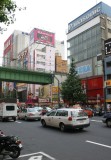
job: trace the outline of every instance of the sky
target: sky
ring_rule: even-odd
[[[0,23],[0,27],[8,28],[7,29],[7,31],[4,31],[3,34],[0,34],[0,58],[3,57],[3,51],[4,43],[7,39],[13,32],[15,30],[20,30],[24,32],[28,32],[29,33],[33,28],[37,28],[45,30],[51,32],[55,33],[55,39],[58,40],[62,41],[67,39],[66,32],[68,28],[68,23],[69,23],[73,20],[78,17],[85,12],[101,1],[100,0],[54,0],[15,0],[16,3],[19,9],[21,7],[22,9],[20,12],[17,8],[17,12],[16,10],[15,15],[16,20],[14,24],[10,24],[8,27],[3,24]],[[109,0],[102,0],[102,1],[110,6],[111,6],[111,1]],[[23,11],[24,7],[26,7],[26,10],[24,10]]]

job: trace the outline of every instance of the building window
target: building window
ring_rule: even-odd
[[[108,29],[108,32],[111,33],[111,29]]]
[[[110,94],[111,96],[111,88],[107,88],[107,94],[109,95]]]
[[[107,67],[111,67],[111,61],[109,62],[107,62],[106,65]]]
[[[111,80],[111,74],[108,74],[107,76],[107,80]]]
[[[36,92],[39,92],[39,89],[36,89]]]

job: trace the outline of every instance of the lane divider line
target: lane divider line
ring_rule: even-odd
[[[102,122],[102,120],[92,120],[90,121],[98,122]]]
[[[17,121],[15,122],[17,123],[21,123],[23,122]]]
[[[111,148],[111,146],[106,145],[99,143],[98,143],[91,141],[86,140],[87,143],[91,143],[97,145],[104,147]]]

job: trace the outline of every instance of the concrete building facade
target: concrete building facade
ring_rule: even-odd
[[[75,19],[68,24],[67,43],[67,53],[68,65],[70,64],[72,57],[75,61],[76,67],[76,69],[81,79],[85,82],[85,86],[87,86],[87,91],[88,101],[93,104],[94,103],[96,105],[98,94],[100,98],[100,102],[103,103],[104,93],[103,86],[99,86],[97,84],[99,83],[100,77],[103,79],[103,60],[105,56],[104,41],[109,38],[111,37],[111,7],[106,4],[102,2],[101,2],[96,5]],[[92,83],[93,84],[91,89],[90,86],[92,85],[87,85]],[[101,84],[102,85],[103,85],[103,81],[102,79]],[[92,95],[89,93],[93,93]]]

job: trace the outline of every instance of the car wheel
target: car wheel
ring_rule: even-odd
[[[42,120],[41,122],[43,127],[46,127],[46,123],[45,120]]]
[[[83,129],[84,128],[79,128],[79,131],[82,131]]]
[[[6,119],[2,118],[2,122],[5,122],[5,120]]]
[[[16,117],[13,117],[13,121],[16,121]]]
[[[111,120],[107,120],[106,125],[107,123],[107,127],[111,127]]]
[[[60,125],[60,129],[63,133],[65,130],[65,126],[62,122]]]

